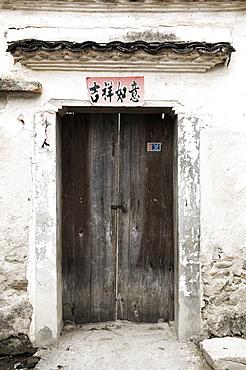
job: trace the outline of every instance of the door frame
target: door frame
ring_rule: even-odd
[[[62,292],[61,259],[61,214],[62,210],[61,189],[61,118],[64,114],[68,114],[88,112],[109,111],[109,108],[96,108],[89,106],[88,102],[69,101],[53,101],[53,109],[39,111],[34,116],[34,127],[32,161],[32,187],[30,233],[30,247],[28,268],[29,292],[30,302],[33,307],[33,312],[30,330],[30,338],[36,346],[48,345],[57,342],[62,328]],[[183,340],[200,333],[201,323],[200,261],[199,257],[200,245],[200,127],[203,119],[197,117],[191,112],[184,113],[180,105],[175,102],[152,102],[145,102],[145,108],[129,108],[121,109],[122,112],[131,110],[131,113],[148,112],[163,112],[172,115],[174,126],[173,180],[174,194],[173,202],[174,206],[174,305],[175,327],[179,339]],[[111,112],[120,110],[115,107]]]

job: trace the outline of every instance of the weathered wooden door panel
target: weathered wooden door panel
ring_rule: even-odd
[[[115,202],[115,189],[114,185],[115,171],[115,154],[114,149],[117,138],[117,115],[107,114],[66,115],[63,120],[63,251],[63,309],[64,319],[78,323],[113,320],[115,319],[115,269],[116,251],[114,218],[112,218],[110,205]]]
[[[115,184],[117,173],[116,169],[117,161],[117,114],[98,114],[93,116],[91,140],[91,151],[92,155],[91,164],[91,218],[90,216],[91,227],[91,322],[106,321],[115,319],[115,293],[116,289],[115,285],[116,255],[116,247],[115,218],[112,214],[111,205],[115,203],[116,195],[116,189]]]
[[[63,120],[63,282],[64,286],[63,301],[63,309],[64,319],[80,323],[112,320],[116,318],[137,321],[156,322],[159,318],[173,319],[173,228],[172,205],[172,121],[167,115],[163,121],[161,115],[122,114],[75,114],[65,116]],[[162,142],[161,152],[147,152],[147,142]],[[125,205],[126,213],[119,209],[112,209],[112,205]]]
[[[159,318],[173,319],[173,238],[172,153],[172,121],[167,115],[163,121],[161,114],[151,115],[125,115],[121,114],[120,179],[120,192],[121,202],[126,204],[127,213],[120,213],[119,230],[119,274],[118,297],[118,318],[134,321],[156,322]],[[147,152],[147,142],[161,142],[162,147],[160,152]]]
[[[91,259],[90,252],[90,221],[88,215],[88,211],[90,207],[90,200],[86,190],[89,189],[90,173],[88,162],[85,157],[89,151],[89,124],[87,116],[67,115],[63,118],[62,127],[63,151],[62,155],[63,169],[62,173],[63,193],[63,244],[62,255],[63,277],[63,311],[64,319],[72,321],[77,320],[84,322],[90,321],[90,263]],[[83,311],[77,309],[83,305]]]

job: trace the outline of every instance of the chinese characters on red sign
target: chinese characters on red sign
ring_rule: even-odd
[[[90,100],[93,105],[107,105],[136,106],[143,105],[144,101],[144,77],[136,77],[86,77],[88,91]]]

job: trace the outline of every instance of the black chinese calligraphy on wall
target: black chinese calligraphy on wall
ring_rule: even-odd
[[[86,77],[89,98],[93,105],[110,105],[133,106],[139,106],[143,105],[144,101],[144,77],[140,76],[135,77]]]

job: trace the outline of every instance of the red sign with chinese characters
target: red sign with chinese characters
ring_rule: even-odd
[[[86,77],[89,98],[93,105],[132,106],[140,106],[144,104],[144,77],[140,76],[135,77]]]

